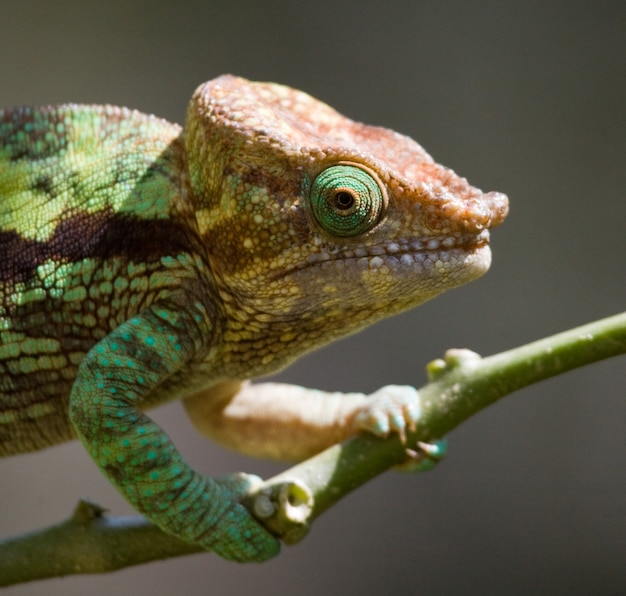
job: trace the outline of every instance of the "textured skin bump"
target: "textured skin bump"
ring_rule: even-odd
[[[101,470],[136,508],[166,531],[235,560],[261,561],[278,553],[278,543],[239,505],[240,491],[195,473],[145,410],[176,397],[194,401],[190,412],[207,417],[211,433],[250,453],[250,436],[258,436],[264,453],[285,455],[299,428],[313,428],[319,436],[315,449],[352,433],[355,417],[377,434],[400,433],[416,423],[415,404],[405,390],[398,399],[381,398],[364,405],[363,396],[352,394],[342,407],[336,395],[325,403],[302,388],[281,388],[281,396],[313,397],[314,407],[280,407],[272,388],[258,391],[240,381],[279,370],[304,353],[482,275],[490,265],[489,230],[503,221],[509,207],[504,194],[484,193],[432,159],[416,142],[395,132],[354,122],[309,95],[283,86],[224,76],[200,86],[191,99],[184,128],[122,107],[71,105],[0,110],[0,456],[31,451],[78,437]]]

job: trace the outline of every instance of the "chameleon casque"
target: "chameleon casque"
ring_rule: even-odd
[[[241,452],[281,459],[302,459],[363,429],[382,435],[416,425],[416,391],[409,387],[385,387],[372,395],[328,393],[277,383],[250,384],[248,379],[277,371],[306,352],[482,275],[490,267],[489,230],[503,221],[509,208],[505,194],[484,193],[436,162],[412,139],[389,130],[353,122],[306,94],[283,86],[223,76],[200,86],[190,102],[185,127],[117,106],[71,105],[0,110],[0,457],[33,451],[78,437],[102,471],[135,508],[164,530],[234,560],[261,561],[278,553],[279,543],[238,501],[249,481],[220,481],[199,475],[185,463],[167,436],[144,412],[152,406],[181,397],[194,424],[205,434]]]

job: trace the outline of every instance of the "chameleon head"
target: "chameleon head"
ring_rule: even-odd
[[[382,318],[417,305],[450,288],[461,285],[483,274],[490,266],[489,229],[501,223],[509,210],[507,196],[497,192],[483,193],[450,170],[436,163],[414,140],[387,129],[356,123],[309,95],[286,87],[225,76],[200,86],[190,104],[185,138],[191,187],[198,203],[198,221],[225,306],[241,341],[266,341],[268,358],[282,365],[281,338],[296,328],[297,339],[290,336],[292,356]]]

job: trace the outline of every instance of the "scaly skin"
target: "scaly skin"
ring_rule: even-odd
[[[482,275],[489,267],[488,229],[502,222],[509,208],[504,194],[482,192],[437,163],[414,141],[391,131],[355,123],[304,93],[285,87],[222,76],[200,87],[190,101],[185,129],[148,115],[110,106],[64,106],[0,111],[0,443],[0,456],[30,451],[78,437],[106,475],[135,507],[163,529],[234,560],[262,560],[278,553],[278,544],[237,501],[252,479],[223,483],[200,476],[187,466],[162,430],[143,411],[169,399],[182,398],[195,424],[205,433],[241,451],[281,458],[302,458],[364,427],[381,435],[415,425],[419,419],[418,399],[411,388],[385,388],[374,396],[329,394],[277,384],[250,385],[242,381],[278,370],[306,352]]]

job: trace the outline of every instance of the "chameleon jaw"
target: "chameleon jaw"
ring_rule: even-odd
[[[426,254],[458,249],[470,252],[489,243],[489,231],[485,229],[478,234],[465,234],[443,235],[420,239],[394,241],[383,245],[361,246],[353,250],[342,251],[341,258],[345,258],[389,255],[400,254]]]
[[[306,325],[316,328],[336,327],[334,336],[341,337],[384,317],[407,310],[425,302],[446,291],[460,286],[485,274],[491,265],[491,252],[488,242],[488,232],[484,231],[470,241],[466,238],[452,248],[445,247],[442,239],[437,245],[437,249],[413,249],[392,243],[386,246],[380,245],[331,254],[317,253],[317,259],[287,271],[276,269],[266,276],[262,289],[254,295],[252,309],[276,320],[292,320],[297,316],[303,336]]]
[[[302,270],[317,267],[327,268],[335,266],[344,267],[352,263],[358,268],[375,269],[384,265],[391,266],[395,270],[415,266],[415,264],[440,261],[449,262],[451,257],[456,256],[458,261],[463,257],[475,256],[486,248],[487,252],[484,259],[477,259],[484,261],[485,272],[490,264],[489,232],[486,228],[478,234],[443,235],[420,239],[395,241],[383,244],[363,245],[356,247],[331,248],[321,247],[316,251],[310,250],[306,260],[289,269],[278,270],[268,279],[272,281],[297,273]]]

